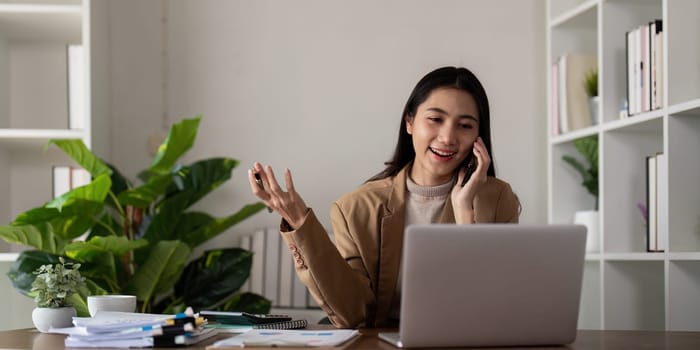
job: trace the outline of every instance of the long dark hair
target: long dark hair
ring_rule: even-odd
[[[448,67],[437,69],[427,74],[417,83],[408,99],[400,119],[398,141],[393,156],[389,161],[385,162],[386,168],[371,178],[367,182],[394,176],[405,166],[415,159],[415,151],[413,147],[412,137],[408,133],[405,126],[406,117],[415,116],[418,106],[425,102],[434,90],[440,88],[453,88],[465,91],[473,97],[476,103],[479,115],[479,127],[478,134],[482,139],[491,158],[491,162],[487,172],[488,176],[495,176],[494,160],[491,146],[490,115],[488,99],[484,88],[476,76],[468,69],[461,67]]]

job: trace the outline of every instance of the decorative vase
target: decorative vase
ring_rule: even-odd
[[[576,211],[574,218],[574,223],[582,225],[586,227],[587,231],[586,252],[591,253],[600,252],[600,246],[599,242],[600,238],[599,233],[599,212],[595,210],[589,210],[587,211]]]
[[[45,333],[51,328],[60,328],[71,327],[73,318],[77,315],[75,308],[71,306],[56,308],[51,308],[35,307],[32,313],[32,319],[35,326],[39,331]]]
[[[599,100],[600,100],[599,96],[594,96],[589,98],[589,109],[591,117],[591,125],[596,125],[600,123],[599,112]]]

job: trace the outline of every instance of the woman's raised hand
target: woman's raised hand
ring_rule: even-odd
[[[303,223],[307,213],[308,208],[302,198],[295,190],[290,170],[285,168],[285,180],[286,192],[282,189],[276,179],[271,166],[263,167],[260,163],[255,162],[252,169],[249,169],[248,174],[249,183],[253,194],[263,201],[268,207],[282,216],[293,229],[299,228]],[[260,177],[256,179],[256,173]]]
[[[453,189],[451,194],[451,198],[454,208],[456,223],[473,223],[473,201],[476,194],[483,184],[485,184],[487,179],[487,171],[491,162],[491,158],[481,137],[478,137],[474,143],[472,151],[474,156],[476,157],[477,165],[476,169],[463,187],[461,185],[466,174],[466,169],[461,169],[459,173],[457,183]]]

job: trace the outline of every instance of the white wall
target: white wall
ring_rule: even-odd
[[[491,101],[494,150],[498,176],[511,183],[523,203],[522,223],[546,223],[545,131],[544,0],[483,0],[380,0],[329,1],[325,0],[281,1],[148,1],[132,0],[110,2],[111,78],[111,161],[131,177],[148,165],[147,136],[163,130],[163,125],[203,113],[199,137],[186,160],[228,155],[241,161],[230,182],[204,200],[200,206],[215,215],[226,215],[257,199],[249,191],[245,171],[255,161],[273,165],[280,175],[285,166],[292,170],[298,191],[327,226],[330,203],[382,169],[394,148],[402,107],[415,83],[427,72],[441,65],[462,65],[471,68],[483,82]],[[236,233],[248,233],[256,227],[276,225],[277,216],[261,213],[239,225],[210,245],[229,245]],[[161,25],[162,14],[167,13],[167,25]],[[160,55],[163,48],[168,52],[166,60]],[[160,83],[167,82],[165,96]]]

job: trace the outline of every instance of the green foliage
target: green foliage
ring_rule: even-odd
[[[598,73],[597,69],[593,69],[586,73],[584,77],[584,88],[586,93],[589,97],[593,97],[598,96]]]
[[[166,139],[160,146],[150,166],[139,174],[142,184],[134,185],[115,168],[95,155],[79,140],[51,140],[49,144],[58,147],[91,174],[92,182],[18,215],[12,223],[0,227],[0,235],[4,241],[34,247],[21,253],[8,274],[15,288],[27,296],[34,278],[33,271],[43,265],[54,264],[60,259],[82,266],[81,272],[86,286],[70,298],[80,315],[87,315],[86,295],[113,294],[136,294],[141,312],[157,313],[168,312],[189,306],[198,309],[245,310],[269,312],[270,302],[259,295],[236,292],[249,276],[252,254],[238,249],[221,249],[205,252],[204,256],[222,256],[226,259],[209,259],[205,269],[198,258],[187,265],[195,248],[266,207],[261,202],[250,204],[227,216],[215,217],[189,208],[231,178],[232,171],[239,162],[230,158],[211,158],[184,165],[178,163],[179,158],[193,146],[201,116],[174,124]],[[212,282],[218,282],[215,288],[203,288]],[[86,233],[86,240],[74,240]],[[207,276],[198,274],[205,271]]]
[[[578,159],[569,155],[565,155],[561,158],[573,167],[582,176],[582,185],[586,188],[589,193],[595,197],[596,205],[594,206],[598,209],[598,140],[597,136],[589,136],[587,137],[578,139],[574,141],[574,145],[579,154],[585,159],[587,165],[582,164]]]
[[[41,266],[33,272],[37,277],[33,280],[30,292],[34,297],[35,301],[39,307],[58,308],[70,305],[68,298],[79,291],[85,284],[85,280],[79,272],[80,264],[75,264],[71,262],[67,262],[61,257],[58,264],[53,265],[49,264]]]

